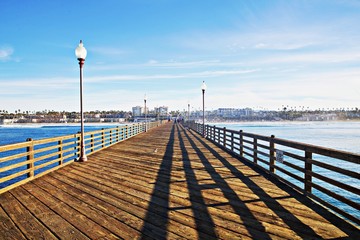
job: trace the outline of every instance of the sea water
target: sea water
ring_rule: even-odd
[[[268,136],[275,135],[275,137],[298,142],[320,146],[328,148],[333,148],[337,150],[341,150],[360,154],[360,122],[350,121],[345,121],[341,122],[259,122],[237,123],[212,123],[208,125],[215,125],[218,127],[226,127],[227,129],[238,130],[242,130],[245,132]]]
[[[19,124],[13,125],[0,125],[0,146],[10,144],[22,142],[26,141],[27,138],[31,138],[34,140],[49,138],[67,135],[75,134],[81,131],[80,124],[22,124],[24,125]],[[84,128],[85,132],[89,132],[99,130],[103,128],[113,128],[121,124],[95,124],[89,125],[85,124]]]

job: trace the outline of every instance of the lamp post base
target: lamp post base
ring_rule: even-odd
[[[80,156],[77,162],[84,162],[88,160],[86,155],[82,156]]]

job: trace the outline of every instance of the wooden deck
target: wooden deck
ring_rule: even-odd
[[[360,239],[360,230],[330,213],[276,180],[262,176],[260,171],[255,170],[220,149],[194,132],[185,130],[179,126],[169,123],[94,154],[84,163],[75,163],[0,195],[0,239],[163,239]]]

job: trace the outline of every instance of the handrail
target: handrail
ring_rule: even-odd
[[[18,186],[71,163],[75,161],[79,158],[80,151],[81,133],[37,140],[29,139],[25,142],[0,146],[0,194]],[[124,125],[113,128],[98,130],[90,132],[85,132],[84,136],[85,144],[86,154],[90,155],[103,149],[130,138],[138,134],[145,132],[145,123],[136,123],[129,125]],[[156,127],[166,121],[147,122],[147,130]]]
[[[314,200],[331,210],[360,225],[360,154],[342,151],[308,144],[277,138],[274,136],[269,137],[245,132],[216,127],[216,126],[205,125],[205,138],[211,141],[220,147],[243,160],[247,161],[295,189],[313,200]],[[187,126],[201,135],[203,134],[203,125],[195,122],[188,122]]]

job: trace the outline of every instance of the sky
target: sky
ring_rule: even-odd
[[[207,88],[205,95],[206,110],[214,110],[218,108],[247,108],[277,110],[284,106],[314,108],[360,108],[360,0],[159,0],[79,0],[75,1],[65,0],[0,0],[0,110],[6,110],[10,112],[51,110],[60,111],[80,111],[79,66],[74,51],[81,39],[88,53],[84,64],[84,110],[131,110],[131,106],[144,105],[144,94],[147,94],[147,106],[151,109],[160,106],[168,106],[170,110],[184,110],[190,104],[192,111],[202,108],[201,83],[205,81]]]

